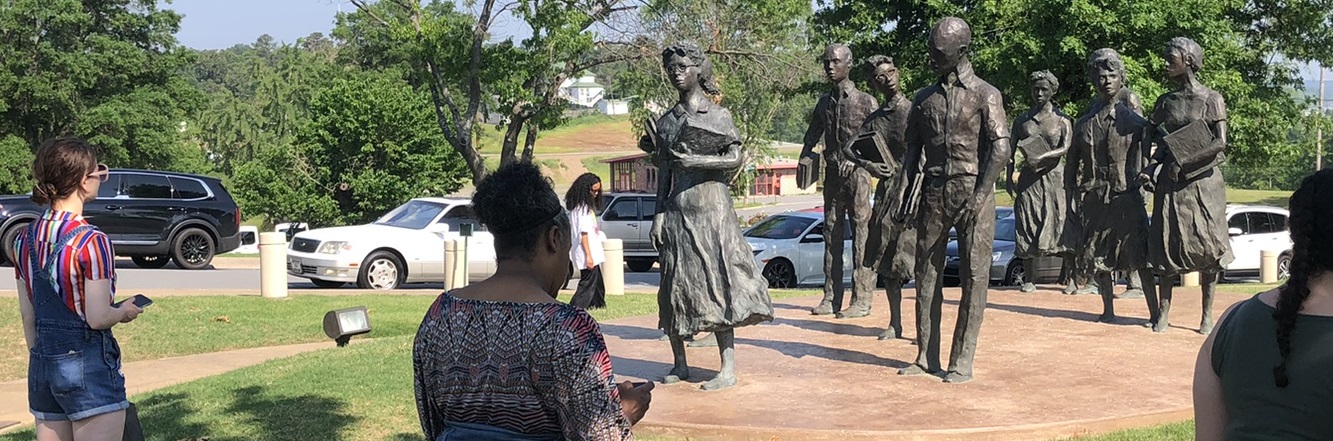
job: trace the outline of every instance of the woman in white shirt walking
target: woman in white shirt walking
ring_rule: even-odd
[[[579,282],[575,293],[570,302],[572,306],[587,309],[605,308],[606,304],[601,268],[605,260],[602,244],[603,236],[598,224],[595,210],[599,203],[602,192],[601,179],[594,173],[585,173],[577,178],[565,196],[565,203],[570,216],[573,244],[571,248],[571,261],[580,271]]]

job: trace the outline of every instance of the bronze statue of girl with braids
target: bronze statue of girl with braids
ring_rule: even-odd
[[[1194,380],[1194,402],[1197,440],[1244,439],[1333,439],[1333,374],[1333,288],[1333,170],[1324,170],[1305,178],[1289,202],[1289,227],[1294,246],[1290,278],[1284,285],[1236,304],[1222,314],[1217,329],[1204,342],[1196,364]]]

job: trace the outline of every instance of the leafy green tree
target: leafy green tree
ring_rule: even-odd
[[[721,89],[720,104],[732,112],[748,154],[747,167],[732,192],[746,195],[754,176],[755,164],[770,161],[773,155],[771,141],[777,128],[803,134],[814,99],[791,99],[801,88],[815,79],[819,68],[806,41],[806,21],[811,14],[810,2],[803,0],[779,0],[764,2],[737,0],[657,0],[648,2],[638,18],[643,27],[637,42],[645,56],[631,60],[632,68],[618,77],[618,85],[624,94],[638,96],[640,104],[650,103],[669,108],[678,98],[676,90],[671,87],[662,69],[661,50],[675,42],[690,42],[704,50],[712,62]],[[633,111],[636,124],[656,115],[644,105],[635,105]],[[774,125],[781,116],[782,126]]]
[[[896,57],[909,87],[923,87],[934,80],[926,65],[925,43],[931,25],[947,14],[965,18],[973,29],[971,60],[980,74],[1002,91],[1012,116],[1030,104],[1026,78],[1029,72],[1044,69],[1052,71],[1063,85],[1057,99],[1069,114],[1078,115],[1094,95],[1085,73],[1086,56],[1093,50],[1107,46],[1120,52],[1127,68],[1127,82],[1149,108],[1167,88],[1163,57],[1166,41],[1179,35],[1193,38],[1206,49],[1201,80],[1224,95],[1229,109],[1229,166],[1260,174],[1274,170],[1274,158],[1298,158],[1313,150],[1312,136],[1292,140],[1289,134],[1303,132],[1302,114],[1310,104],[1291,92],[1300,83],[1293,61],[1333,62],[1333,3],[1326,0],[1190,0],[1162,1],[1060,0],[973,0],[960,2],[892,0],[820,0],[813,22],[818,40],[848,42],[860,57],[878,53]]]
[[[333,80],[327,89],[316,92],[312,97],[309,110],[311,118],[296,134],[294,146],[266,145],[258,149],[255,159],[239,164],[233,177],[239,198],[247,204],[243,209],[252,213],[266,213],[272,221],[303,221],[318,226],[368,222],[410,198],[445,194],[458,189],[468,173],[464,165],[449,148],[435,124],[435,117],[427,98],[404,82],[396,72],[360,72]]]
[[[5,137],[6,159],[23,157],[13,149],[12,137],[21,140],[32,150],[49,138],[65,135],[79,135],[104,147],[103,158],[109,165],[201,172],[208,170],[202,151],[185,143],[180,125],[202,104],[200,95],[181,73],[191,63],[191,54],[179,47],[173,35],[179,28],[180,16],[171,10],[159,9],[157,0],[14,0],[0,3],[0,98],[0,136]],[[29,172],[18,170],[22,177],[13,179],[6,190],[15,191],[13,182],[26,182]]]
[[[409,82],[429,91],[440,131],[465,161],[475,181],[488,173],[473,136],[479,114],[488,106],[501,117],[504,133],[499,162],[531,160],[538,131],[561,124],[564,101],[557,95],[560,83],[581,71],[641,54],[630,51],[608,51],[608,47],[628,47],[633,45],[598,40],[592,29],[633,8],[627,0],[519,0],[501,4],[494,0],[477,1],[475,14],[456,11],[451,3],[435,0],[425,3],[406,0],[387,0],[373,3],[366,0],[351,0],[358,12],[341,17],[334,35],[350,43],[348,55],[364,67],[409,66]],[[506,11],[521,19],[531,29],[531,37],[515,43],[512,38],[492,43],[491,27],[496,16]],[[518,150],[520,142],[524,145],[520,158]]]

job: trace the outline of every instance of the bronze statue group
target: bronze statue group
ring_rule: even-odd
[[[875,279],[883,279],[890,305],[890,322],[880,339],[902,337],[901,304],[903,283],[916,280],[916,360],[899,375],[937,375],[950,384],[970,381],[987,298],[995,225],[995,182],[1008,169],[1007,187],[1015,196],[1018,258],[1053,256],[1065,257],[1066,265],[1093,276],[1103,301],[1102,322],[1121,322],[1114,312],[1113,273],[1121,272],[1141,283],[1150,315],[1145,325],[1160,333],[1168,329],[1173,287],[1182,273],[1202,274],[1203,312],[1199,332],[1207,334],[1213,327],[1211,308],[1218,275],[1232,259],[1225,216],[1225,186],[1219,166],[1225,161],[1226,107],[1221,96],[1196,80],[1204,58],[1201,46],[1186,37],[1174,38],[1165,46],[1166,74],[1176,84],[1145,116],[1139,98],[1125,86],[1125,68],[1115,49],[1096,49],[1087,60],[1087,74],[1098,95],[1075,122],[1051,103],[1060,83],[1049,71],[1035,71],[1028,78],[1034,106],[1010,123],[999,90],[976,75],[967,56],[972,31],[963,20],[949,16],[934,24],[928,40],[929,64],[938,79],[909,99],[900,91],[897,66],[890,56],[872,55],[865,64],[868,81],[881,100],[857,89],[850,76],[854,56],[846,45],[829,45],[821,60],[832,90],[820,97],[804,140],[801,165],[802,187],[822,172],[825,221],[824,297],[811,313],[852,319],[870,314]],[[695,334],[708,331],[716,337],[722,364],[717,376],[702,385],[709,391],[736,384],[733,328],[773,320],[773,310],[765,282],[740,231],[727,190],[743,163],[742,144],[730,113],[706,96],[718,94],[709,59],[696,47],[686,44],[666,48],[662,60],[668,79],[681,94],[678,103],[649,126],[639,147],[650,154],[659,170],[658,201],[651,238],[661,253],[660,326],[671,342],[675,365],[663,381],[670,383],[690,378],[684,343]],[[950,229],[957,230],[962,295],[947,368],[940,361],[943,274]],[[843,308],[843,265],[853,265],[851,301]],[[844,222],[851,222],[853,262],[843,262]],[[823,142],[822,162],[813,148]],[[878,179],[871,208],[872,177]],[[1151,219],[1146,197],[1153,197]]]

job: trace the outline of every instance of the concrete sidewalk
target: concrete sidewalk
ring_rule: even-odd
[[[125,363],[122,370],[127,380],[127,392],[130,396],[223,373],[272,360],[317,350],[336,347],[333,342],[319,342],[218,352]],[[21,424],[0,428],[0,434],[33,426],[33,417],[28,409],[27,378],[0,383],[0,421],[16,421]],[[374,339],[362,339],[351,342],[355,344],[363,343]]]

